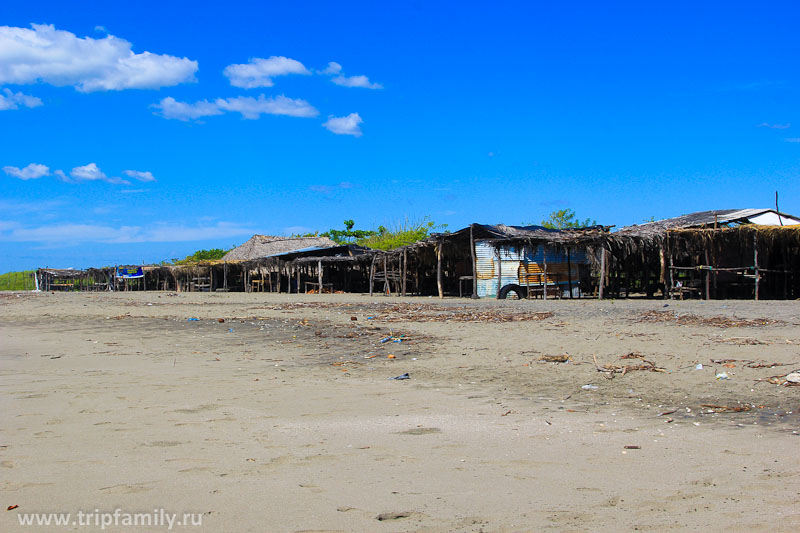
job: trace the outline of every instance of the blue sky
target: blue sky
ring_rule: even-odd
[[[473,222],[515,224],[541,221],[551,211],[565,207],[605,224],[625,225],[699,210],[772,206],[778,189],[782,211],[800,214],[800,126],[796,3],[670,2],[660,6],[612,2],[282,3],[140,2],[38,2],[3,5],[0,16],[0,272],[41,266],[80,267],[149,262],[184,256],[200,248],[227,247],[244,242],[252,233],[283,234],[340,227],[346,217],[365,228],[428,216],[455,229]]]

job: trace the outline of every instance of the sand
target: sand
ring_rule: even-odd
[[[0,531],[53,530],[18,524],[22,513],[142,512],[198,513],[202,526],[173,527],[176,531],[520,531],[675,530],[790,531],[800,529],[800,388],[759,381],[800,368],[800,307],[797,302],[605,301],[508,301],[369,297],[360,295],[178,294],[150,292],[105,294],[3,294],[0,298],[0,493],[4,507],[19,506],[0,514]],[[567,363],[543,362],[542,356],[566,355]],[[100,526],[72,526],[71,530],[100,530]],[[131,531],[118,523],[105,530]],[[410,380],[389,380],[407,372]]]

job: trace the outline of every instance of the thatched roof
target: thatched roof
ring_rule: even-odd
[[[457,231],[445,234],[434,234],[429,240],[434,241],[438,239],[451,240],[469,239],[471,229],[474,240],[489,240],[498,243],[525,242],[574,244],[594,242],[607,233],[609,227],[599,226],[594,226],[583,228],[559,229],[553,229],[540,226],[510,226],[502,224],[492,225],[485,225],[476,223]]]
[[[246,242],[227,253],[223,259],[227,261],[244,260],[252,260],[300,250],[325,248],[337,246],[335,242],[325,237],[288,237],[255,235]]]

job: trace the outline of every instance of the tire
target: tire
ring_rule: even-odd
[[[497,298],[500,299],[506,299],[509,293],[513,292],[517,295],[518,299],[522,299],[526,298],[527,294],[526,289],[516,284],[508,284],[510,285],[503,286],[500,291]]]

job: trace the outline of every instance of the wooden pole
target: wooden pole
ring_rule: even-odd
[[[533,256],[533,249],[532,242],[530,239],[528,242],[528,247],[523,249],[525,270],[526,296],[527,299],[531,299],[530,280],[529,264],[528,255]]]
[[[370,266],[369,283],[369,294],[371,298],[373,295],[373,287],[374,283],[375,267],[376,255],[373,254]]]
[[[755,290],[754,292],[755,300],[759,300],[759,286],[760,278],[758,262],[758,249],[757,230],[753,235],[754,249],[754,261],[755,283]]]
[[[567,250],[567,254],[568,276],[568,281],[569,299],[573,299],[572,273],[571,266],[571,260],[570,249],[568,246]]]
[[[498,282],[497,287],[496,298],[499,300],[502,286],[502,251],[499,247],[497,250],[498,266]]]
[[[320,259],[318,262],[318,278],[319,290],[319,294],[322,294],[323,288],[323,271],[322,262]]]
[[[669,247],[669,235],[667,232],[667,250],[669,258],[669,285],[668,289],[669,293],[669,299],[673,299],[674,277],[673,260],[673,256]]]
[[[606,273],[605,275],[606,267],[606,251],[605,247],[601,247],[601,263],[600,270],[601,268],[599,283],[598,299],[602,300],[604,295],[604,288]]]
[[[406,281],[407,275],[407,249],[403,248],[402,271],[402,296],[404,297],[406,296],[407,280]]]
[[[383,258],[384,281],[384,295],[391,295],[391,289],[388,276],[387,265],[387,257],[385,254]]]
[[[471,298],[475,299],[479,298],[478,294],[477,285],[477,260],[475,247],[474,234],[473,227],[474,229],[474,224],[470,224],[470,248],[472,259],[472,294]]]
[[[547,271],[547,257],[546,259],[547,251],[547,245],[545,244],[541,247],[543,247],[543,275],[544,279],[543,294],[543,300],[547,300],[547,290],[548,286]]]
[[[297,291],[295,291],[299,294],[300,293],[301,281],[301,269],[300,265],[296,265],[295,268],[296,279]]]
[[[710,268],[705,269],[705,299],[710,300],[711,275],[709,253],[707,247],[704,247],[704,254],[706,266]]]
[[[443,299],[444,294],[443,293],[442,267],[442,242],[443,241],[439,240],[436,245],[437,263],[437,281],[438,295],[440,299]]]

